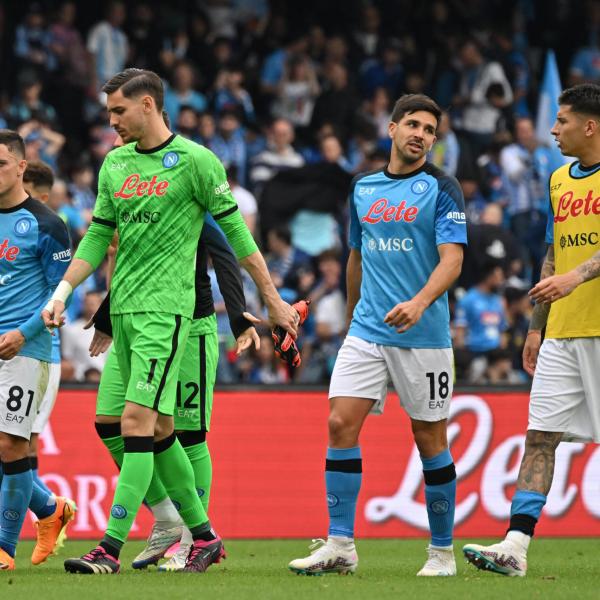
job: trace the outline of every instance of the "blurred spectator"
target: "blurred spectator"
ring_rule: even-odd
[[[459,279],[459,285],[466,289],[471,288],[477,281],[480,272],[489,264],[497,264],[501,266],[506,276],[510,277],[515,275],[523,269],[523,249],[510,231],[502,227],[503,217],[502,209],[498,204],[492,203],[486,206],[482,214],[481,222],[476,224],[468,221],[467,232],[469,243],[465,250],[462,270]]]
[[[506,178],[509,201],[507,212],[510,218],[510,226],[517,239],[527,250],[533,271],[529,276],[532,281],[536,280],[545,250],[544,238],[547,218],[545,208],[549,201],[547,193],[547,184],[550,173],[557,165],[552,166],[552,159],[549,149],[540,145],[536,139],[534,126],[531,118],[518,118],[515,123],[515,143],[506,146],[500,153],[500,164]]]
[[[390,97],[386,89],[382,87],[378,87],[373,92],[372,96],[367,100],[363,102],[363,106],[360,114],[370,123],[376,128],[377,139],[384,140],[389,137],[388,131],[391,113]]]
[[[337,353],[341,345],[346,328],[346,302],[342,287],[342,269],[338,252],[326,251],[317,258],[319,278],[317,285],[310,293],[310,298],[312,303],[311,311],[315,327],[315,335],[311,345],[310,358],[306,362],[300,380],[305,383],[316,383],[327,381],[331,374]]]
[[[71,182],[68,187],[68,191],[72,199],[73,206],[80,214],[88,225],[91,221],[92,215],[96,200],[96,195],[92,188],[94,181],[94,173],[91,165],[85,162],[81,162],[73,167],[71,171]]]
[[[252,348],[249,355],[255,357],[253,362],[249,364],[249,368],[243,380],[247,383],[256,384],[281,384],[288,383],[290,379],[288,371],[284,363],[275,355],[272,337],[269,333],[265,333],[260,336],[260,348],[256,350]]]
[[[84,218],[76,208],[72,204],[68,194],[68,190],[66,182],[60,179],[55,179],[54,184],[50,192],[47,204],[54,211],[65,221],[75,248],[85,233],[87,228],[87,224]]]
[[[246,181],[247,149],[245,140],[239,116],[236,111],[225,111],[219,116],[217,133],[213,138],[210,145],[211,149],[220,159],[226,169],[231,166],[235,166],[237,170],[237,176],[241,185],[245,185]]]
[[[471,383],[479,385],[509,385],[522,384],[526,382],[526,378],[524,372],[515,369],[513,365],[511,352],[507,349],[499,349],[490,352],[487,357],[487,363],[484,371],[482,375]]]
[[[227,179],[229,183],[232,194],[237,203],[241,214],[252,235],[256,236],[256,225],[258,208],[256,200],[254,196],[251,192],[240,185],[237,179],[237,168],[233,165],[227,169]]]
[[[509,351],[513,369],[518,371],[522,371],[522,357],[523,349],[529,326],[532,309],[532,304],[528,294],[527,286],[514,284],[509,280],[504,290],[504,295],[506,306],[506,312],[508,327],[506,331],[507,341],[507,345],[506,349]]]
[[[45,15],[41,4],[36,1],[29,5],[23,22],[17,26],[15,33],[14,54],[19,60],[21,68],[34,68],[39,76],[44,76],[49,71],[53,71],[56,66],[56,60],[50,48],[51,36],[47,28]]]
[[[386,40],[381,51],[381,58],[368,59],[361,65],[360,74],[361,89],[364,97],[371,97],[377,88],[383,87],[392,98],[397,98],[402,90],[404,81],[404,70],[401,61],[402,44],[397,38],[391,38]]]
[[[298,270],[303,269],[310,269],[310,257],[304,252],[292,246],[290,230],[283,225],[268,231],[266,238],[268,252],[266,260],[273,282],[281,294],[286,296],[288,302],[296,301],[298,281]]]
[[[198,129],[199,127],[199,120],[197,111],[193,108],[186,105],[180,107],[177,120],[175,124],[174,130],[179,134],[186,138],[197,142],[201,142],[201,137]]]
[[[304,33],[296,34],[290,36],[283,47],[277,49],[266,57],[263,63],[260,75],[260,82],[261,92],[271,100],[277,93],[278,87],[284,76],[286,62],[293,56],[301,56],[306,52],[308,45],[308,39]]]
[[[84,134],[83,111],[84,96],[90,85],[90,59],[81,34],[75,27],[77,5],[74,1],[67,1],[60,4],[55,21],[50,28],[51,40],[51,49],[57,61],[57,70],[50,81],[55,106],[60,118],[62,129],[69,139],[70,143],[80,146]]]
[[[225,111],[234,111],[242,115],[245,123],[249,123],[254,122],[255,118],[254,105],[251,97],[247,90],[243,87],[244,79],[244,73],[242,68],[238,65],[225,68],[219,73],[215,82],[215,87],[214,108],[216,113],[220,114]]]
[[[251,160],[250,181],[255,194],[259,196],[265,183],[271,179],[282,169],[297,167],[304,165],[304,160],[300,154],[295,151],[292,145],[294,138],[294,130],[290,122],[284,119],[275,119],[269,129],[267,139],[267,149],[257,155]]]
[[[489,263],[480,270],[479,282],[458,300],[454,324],[454,347],[456,351],[456,360],[457,376],[466,374],[470,382],[478,379],[484,371],[489,353],[506,346],[506,339],[504,333],[508,327],[504,305],[499,290],[505,280],[502,268],[493,263]]]
[[[375,55],[380,43],[380,32],[381,18],[379,9],[375,6],[371,4],[365,4],[362,10],[362,13],[358,22],[358,26],[353,34],[354,50],[358,62],[362,62],[365,58],[369,58]]]
[[[286,62],[283,76],[277,87],[275,100],[271,111],[274,116],[288,120],[293,126],[306,128],[310,123],[312,116],[315,102],[320,90],[315,70],[310,60],[305,56],[292,55]]]
[[[331,63],[325,72],[325,81],[322,92],[317,98],[311,123],[312,129],[318,129],[325,123],[331,123],[345,140],[352,129],[359,104],[359,100],[353,88],[349,85],[347,68],[338,63]]]
[[[9,120],[11,124],[15,128],[28,121],[34,120],[38,120],[50,125],[56,122],[56,111],[52,106],[44,102],[41,98],[43,87],[42,81],[34,71],[28,70],[20,72],[19,79],[19,94],[13,101],[9,107],[8,114]]]
[[[461,178],[459,182],[464,196],[466,212],[468,222],[475,224],[480,222],[482,214],[486,207],[487,201],[481,192],[478,181],[466,176]]]
[[[32,160],[27,162],[27,167],[23,175],[23,186],[27,193],[32,197],[44,203],[48,202],[50,192],[54,183],[54,175],[52,170],[49,165],[41,161]]]
[[[61,134],[52,130],[50,126],[41,121],[35,120],[30,120],[23,124],[17,129],[26,144],[26,160],[41,160],[49,164],[52,169],[56,170],[58,155],[62,148],[65,142],[65,137]]]
[[[89,349],[94,333],[94,328],[84,329],[85,326],[99,308],[103,298],[101,294],[94,292],[88,292],[85,296],[83,303],[81,316],[73,322],[67,322],[61,329],[61,351],[63,360],[70,362],[74,370],[74,380],[79,381],[94,381],[93,373],[85,374],[91,369],[101,373],[106,360],[105,352],[96,357],[90,357]]]
[[[344,155],[342,145],[338,137],[332,134],[321,137],[320,144],[320,151],[323,161],[338,165],[346,171],[351,172],[352,170],[350,163]]]
[[[88,35],[87,48],[92,58],[93,87],[99,94],[104,83],[117,73],[123,70],[128,60],[129,50],[128,39],[122,28],[126,18],[126,6],[124,2],[118,1],[110,1],[106,8],[106,18],[93,26]],[[102,94],[98,97],[102,104]]]
[[[207,107],[207,101],[204,95],[194,89],[195,75],[193,67],[187,62],[180,62],[175,67],[173,75],[172,85],[166,87],[164,101],[164,107],[172,123],[177,123],[180,110],[182,106],[188,106],[200,113],[205,111]]]
[[[162,49],[162,34],[155,10],[155,8],[152,3],[143,1],[135,4],[133,11],[131,20],[127,28],[127,36],[130,49],[131,61],[136,67],[156,71],[159,67],[159,56]]]
[[[455,176],[457,172],[460,155],[460,147],[456,135],[452,129],[449,115],[447,112],[443,112],[436,134],[437,139],[428,157],[429,161],[450,175]]]
[[[590,32],[588,39],[583,47],[580,48],[573,57],[569,69],[569,85],[575,85],[586,82],[595,83],[600,83],[600,2],[592,0],[585,3],[585,20],[581,25]]]
[[[199,142],[207,147],[212,149],[212,144],[216,134],[216,125],[215,120],[212,114],[206,112],[199,115],[198,122],[198,130],[200,138]]]
[[[511,104],[513,98],[511,88],[503,69],[499,63],[486,61],[482,54],[478,44],[473,38],[463,43],[460,49],[461,76],[457,95],[453,101],[453,105],[463,108],[460,120],[460,128],[467,136],[472,149],[476,155],[480,154],[491,141],[494,133],[496,132],[502,109]]]

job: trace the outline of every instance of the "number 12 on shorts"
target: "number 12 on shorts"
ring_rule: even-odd
[[[433,372],[427,372],[425,375],[429,383],[429,409],[442,408],[449,394],[450,386],[449,388],[450,377],[448,371],[442,371],[437,374]]]

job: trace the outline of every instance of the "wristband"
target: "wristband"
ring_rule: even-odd
[[[541,330],[528,330],[526,337],[533,333],[536,333],[541,335]]]
[[[48,312],[52,312],[55,299],[58,300],[66,304],[67,301],[73,290],[72,285],[65,280],[61,280],[44,309],[48,311]]]

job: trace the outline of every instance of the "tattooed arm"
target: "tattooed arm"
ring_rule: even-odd
[[[523,368],[531,377],[534,373],[541,344],[541,331],[545,327],[547,322],[551,304],[537,299],[533,310],[528,332],[523,351]],[[553,277],[555,272],[555,261],[554,246],[551,244],[548,249],[544,262],[542,266],[540,278],[541,282]],[[534,298],[533,293],[538,286],[535,286],[529,295]]]
[[[559,275],[554,275],[541,280],[530,292],[530,296],[537,302],[543,302],[550,303],[569,295],[574,289],[583,283],[599,276],[600,276],[600,250],[576,268],[566,273]]]
[[[529,328],[530,331],[540,331],[546,326],[551,304],[537,301],[533,310]],[[540,282],[554,275],[555,269],[555,262],[554,247],[552,243],[548,249],[544,262],[541,269]]]

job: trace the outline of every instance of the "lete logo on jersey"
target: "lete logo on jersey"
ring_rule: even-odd
[[[15,260],[20,251],[19,247],[15,246],[9,246],[9,239],[4,239],[0,246],[0,259],[4,259],[11,262]]]
[[[119,191],[114,193],[115,198],[131,199],[134,195],[140,198],[145,195],[151,196],[153,195],[160,196],[164,196],[169,185],[168,180],[158,182],[155,174],[150,181],[141,180],[140,175],[135,173],[126,178]]]
[[[397,221],[414,222],[420,209],[415,206],[407,206],[406,200],[402,200],[398,205],[391,205],[386,198],[381,198],[373,202],[369,208],[366,215],[362,217],[361,221],[366,223],[375,224],[381,221],[388,222]]]

